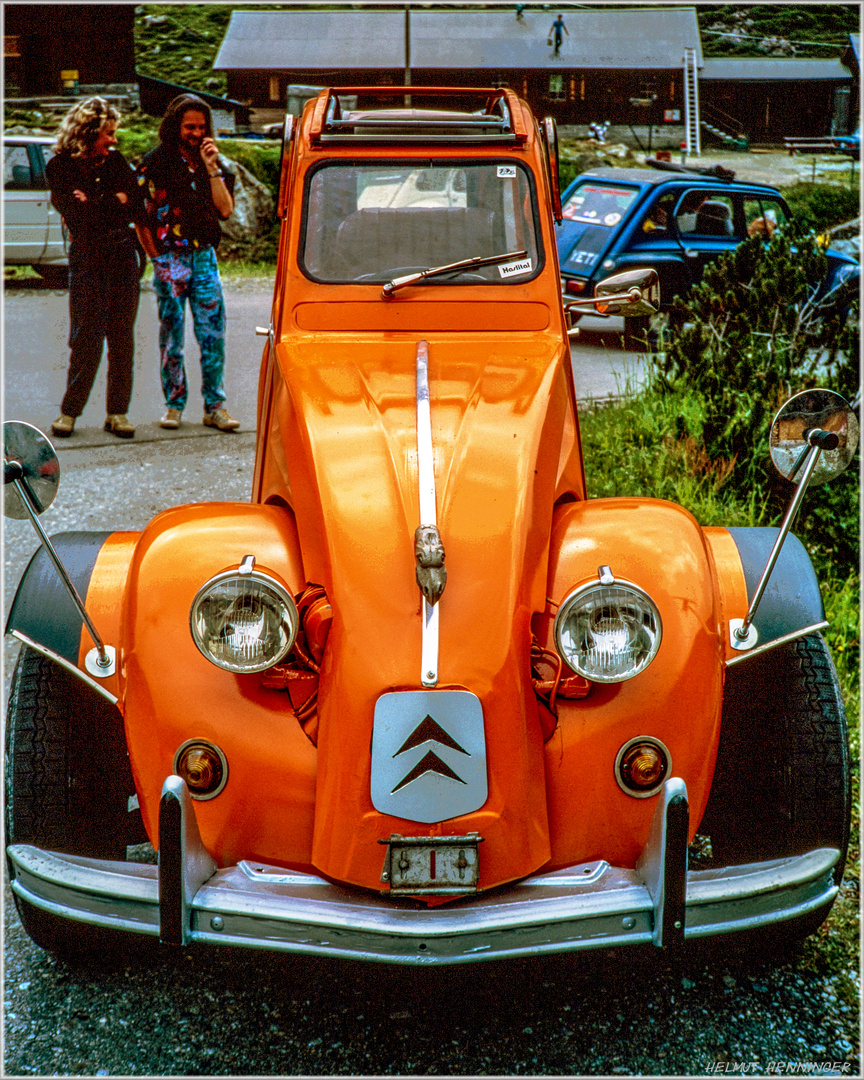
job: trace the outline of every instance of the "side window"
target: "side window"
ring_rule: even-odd
[[[27,147],[20,145],[7,145],[4,149],[4,190],[26,190],[34,187]]]
[[[655,201],[646,213],[642,223],[642,233],[649,236],[657,233],[667,235],[676,197],[674,193],[667,193]]]
[[[781,228],[786,224],[787,218],[785,208],[779,201],[769,198],[747,196],[744,200],[744,214],[748,237],[758,236],[765,240],[769,240],[776,229]]]
[[[679,233],[686,236],[732,237],[734,233],[734,212],[732,196],[726,194],[696,190],[686,193],[676,211],[676,222]]]

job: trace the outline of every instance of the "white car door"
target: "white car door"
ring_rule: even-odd
[[[25,264],[41,261],[47,245],[50,200],[48,191],[36,185],[44,185],[44,176],[36,176],[31,165],[28,145],[6,141],[4,145],[4,259],[6,263]]]

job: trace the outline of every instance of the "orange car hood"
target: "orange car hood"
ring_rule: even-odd
[[[416,340],[375,337],[338,343],[329,336],[279,343],[263,462],[259,462],[263,500],[284,499],[295,509],[306,578],[326,587],[334,614],[321,680],[317,806],[313,858],[319,869],[341,879],[370,885],[369,852],[381,869],[379,838],[407,830],[405,822],[374,811],[370,798],[370,741],[375,703],[384,692],[421,688],[421,595],[415,580],[414,529],[420,524],[416,422]],[[443,824],[410,828],[415,833],[503,830],[496,843],[484,845],[486,874],[505,873],[511,879],[532,871],[548,857],[541,731],[529,679],[530,617],[543,606],[553,503],[564,490],[583,494],[577,430],[568,387],[566,347],[551,335],[491,339],[452,335],[429,346],[429,385],[438,524],[446,553],[447,585],[440,603],[439,688],[466,688],[483,702],[490,797],[480,811]]]

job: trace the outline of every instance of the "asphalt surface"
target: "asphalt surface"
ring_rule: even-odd
[[[498,963],[430,971],[233,951],[157,951],[132,963],[109,955],[102,964],[72,969],[36,947],[21,929],[7,888],[5,892],[5,1031],[4,1076],[536,1075],[714,1075],[717,1071],[759,1074],[820,1069],[821,1075],[859,1075],[857,972],[814,961],[812,949],[771,956],[693,953],[674,960],[654,952]],[[249,498],[254,444],[251,428],[228,436],[189,425],[187,435],[93,445],[83,436],[62,443],[60,490],[43,520],[49,534],[71,529],[140,529],[161,509],[186,502]],[[37,541],[26,521],[5,524],[5,608]],[[614,371],[622,356],[611,341],[597,349]],[[7,683],[16,647],[9,639],[3,648]]]
[[[4,418],[23,420],[48,432],[52,421],[58,416],[65,385],[68,360],[68,291],[48,288],[39,278],[25,278],[7,282],[4,292]],[[159,428],[158,421],[165,410],[158,374],[158,328],[155,297],[148,272],[143,283],[136,327],[136,351],[133,396],[128,416],[136,426],[136,441],[183,440],[193,437],[220,437],[212,429],[203,427],[198,352],[191,326],[187,318],[185,354],[189,392],[183,425],[176,433]],[[264,341],[255,328],[269,326],[273,285],[265,279],[228,278],[224,283],[227,317],[225,384],[228,408],[246,432],[254,429],[258,376]],[[641,376],[643,365],[639,355],[622,350],[623,319],[586,317],[579,324],[579,335],[571,339],[577,392],[581,400],[602,399],[618,395]],[[91,395],[70,439],[56,440],[58,452],[75,447],[112,445],[118,439],[102,430],[105,414],[106,363],[103,358]]]

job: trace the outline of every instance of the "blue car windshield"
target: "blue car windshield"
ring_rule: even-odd
[[[624,219],[639,193],[637,189],[588,182],[579,186],[563,206],[563,237],[570,249],[561,255],[563,265],[578,273],[592,270],[614,234],[615,227]]]
[[[605,227],[610,229],[619,224],[637,197],[638,190],[629,188],[609,186],[592,183],[586,183],[576,189],[563,208],[563,219]]]

